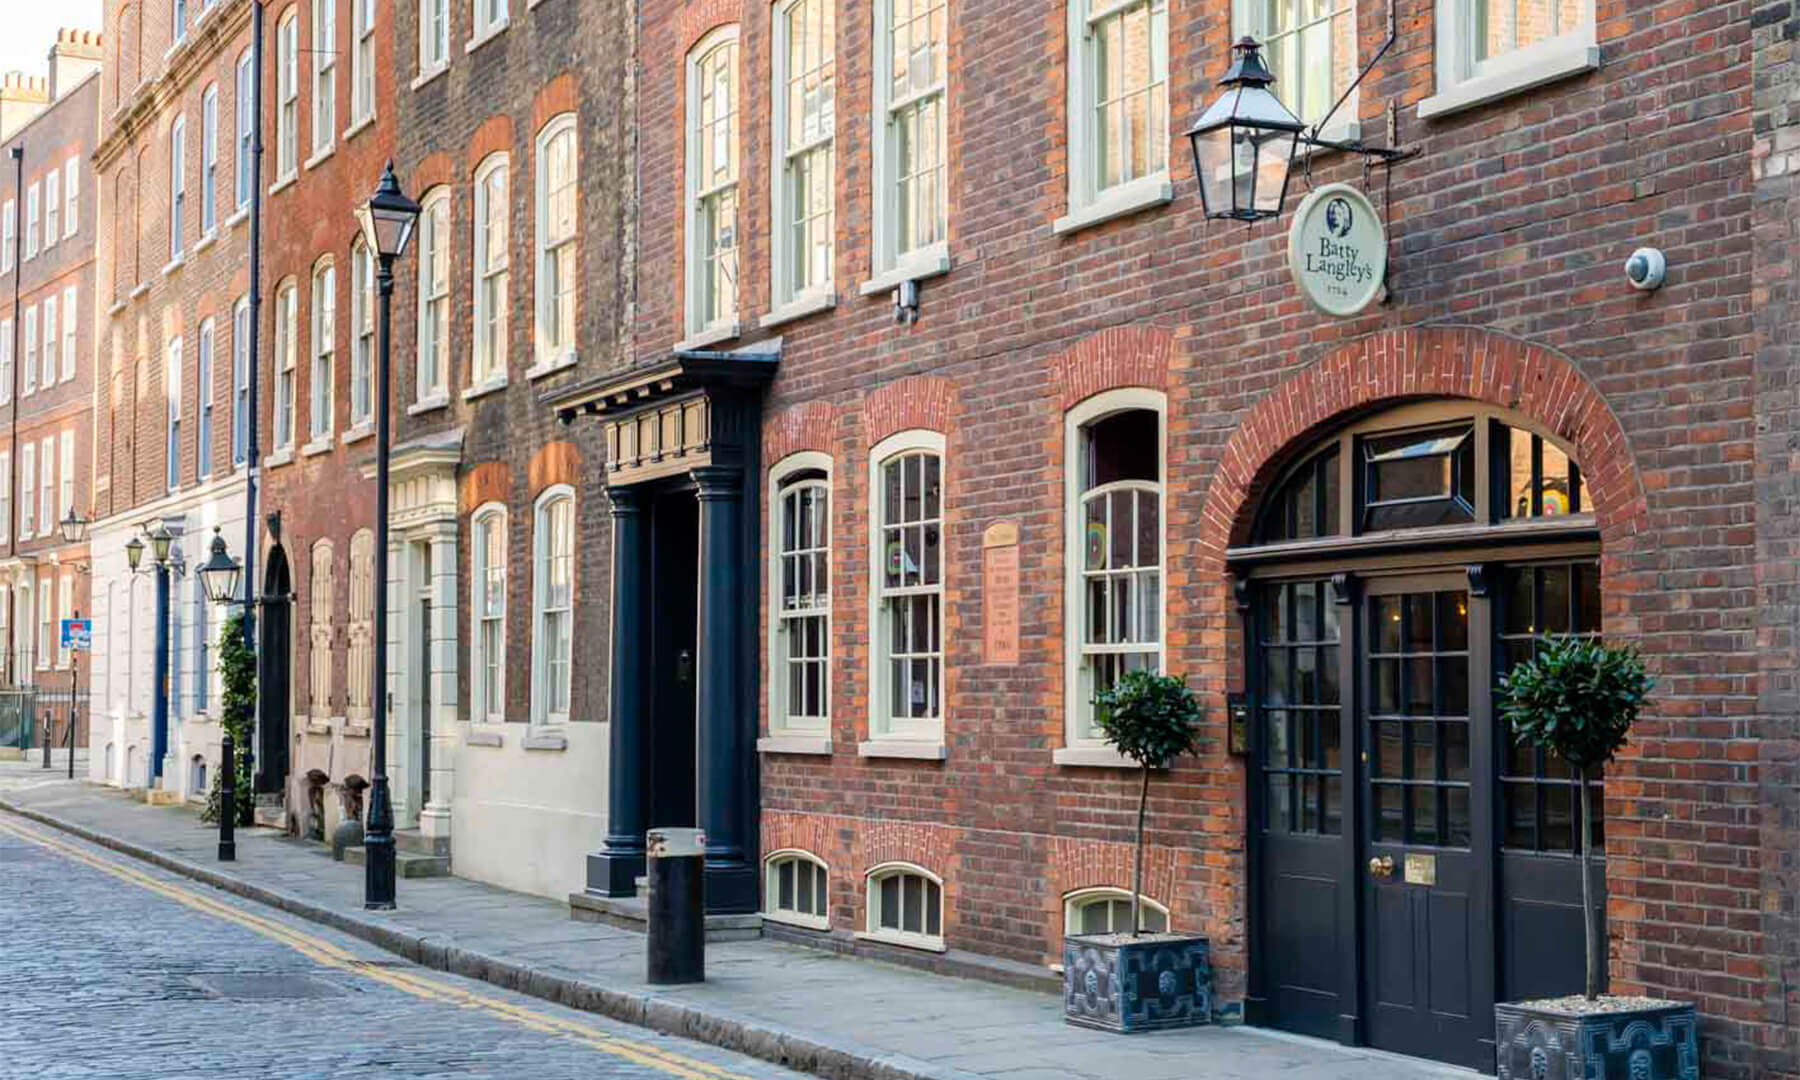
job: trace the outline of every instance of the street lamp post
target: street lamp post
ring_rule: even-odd
[[[207,600],[216,605],[227,605],[237,602],[242,564],[229,555],[228,548],[220,530],[216,528],[210,547],[210,558],[196,570]],[[221,765],[218,854],[218,861],[235,861],[236,787],[235,748],[230,726],[225,725],[221,739]]]
[[[421,208],[402,192],[389,160],[374,195],[359,211],[360,223],[370,250],[377,254],[379,303],[376,462],[376,536],[372,586],[375,599],[373,634],[373,769],[365,832],[365,909],[386,910],[395,908],[396,869],[391,798],[386,770],[387,746],[387,580],[389,473],[390,320],[394,262],[405,252]]]
[[[152,781],[163,780],[163,761],[169,750],[169,730],[172,719],[170,664],[171,581],[186,577],[187,566],[179,550],[173,550],[174,534],[161,522],[152,527],[147,521],[139,526],[140,532],[148,537],[156,583],[156,605],[157,621],[154,638],[153,671],[154,694],[152,704],[152,759],[150,766]],[[139,572],[145,546],[142,538],[134,535],[126,544],[128,568],[135,574]]]
[[[69,705],[67,737],[68,749],[67,777],[72,780],[74,776],[74,763],[76,744],[76,727],[78,715],[77,697],[79,684],[78,674],[80,649],[71,642],[70,655],[71,692]],[[86,539],[89,521],[71,507],[59,525],[62,538],[66,544],[71,546],[83,543]],[[74,620],[80,620],[80,611],[72,609]]]

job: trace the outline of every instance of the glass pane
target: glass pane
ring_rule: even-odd
[[[1384,722],[1370,724],[1376,752],[1374,775],[1391,779],[1404,778],[1404,761],[1403,724],[1399,722]]]
[[[904,912],[901,924],[903,930],[910,933],[918,933],[923,931],[924,919],[923,915],[924,901],[924,879],[909,874],[902,875]]]
[[[1078,933],[1086,935],[1104,934],[1110,932],[1110,906],[1106,901],[1085,903],[1078,908]]]
[[[1405,659],[1404,664],[1406,704],[1405,713],[1411,716],[1431,716],[1437,710],[1433,692],[1435,683],[1432,658],[1427,657]]]
[[[1294,605],[1294,633],[1296,641],[1309,642],[1318,640],[1320,623],[1318,607],[1320,589],[1317,583],[1301,583],[1293,587]]]
[[[1396,785],[1378,784],[1373,787],[1373,798],[1375,809],[1375,819],[1373,823],[1373,839],[1379,842],[1400,842],[1404,839],[1402,798],[1404,789]]]
[[[1442,657],[1437,660],[1438,672],[1439,714],[1445,716],[1469,716],[1468,657]]]
[[[1551,566],[1542,568],[1543,594],[1542,627],[1540,633],[1567,633],[1570,628],[1571,594],[1571,572],[1568,566]]]
[[[1341,700],[1339,660],[1339,651],[1337,647],[1326,647],[1319,650],[1318,668],[1319,676],[1319,703],[1326,705],[1339,705]]]
[[[1301,804],[1301,832],[1317,832],[1319,828],[1319,797],[1320,785],[1316,777],[1300,777]]]
[[[1505,610],[1503,620],[1504,632],[1510,635],[1536,633],[1537,629],[1535,623],[1534,572],[1529,569],[1507,570],[1505,588],[1503,597]]]
[[[1468,606],[1466,593],[1455,591],[1439,593],[1436,597],[1439,641],[1438,648],[1442,651],[1454,652],[1468,650]]]
[[[941,934],[941,889],[936,883],[926,881],[926,920],[925,931],[928,935],[937,936]]]
[[[1290,667],[1292,649],[1273,649],[1268,651],[1266,662],[1264,666],[1265,677],[1264,682],[1265,687],[1264,700],[1265,704],[1275,706],[1288,704],[1293,702]]]
[[[1576,610],[1573,630],[1578,633],[1596,634],[1601,631],[1602,615],[1599,566],[1595,564],[1585,563],[1573,566],[1576,597]]]
[[[794,910],[795,883],[794,878],[795,864],[791,861],[784,861],[777,867],[778,891],[777,909],[782,910]]]
[[[882,929],[899,930],[901,925],[901,901],[900,896],[901,878],[898,874],[883,879],[880,885],[879,924]]]
[[[1573,487],[1571,481],[1571,462],[1566,454],[1549,441],[1540,439],[1542,468],[1542,514],[1547,517],[1570,513],[1573,509]]]
[[[1295,649],[1295,702],[1302,704],[1320,704],[1320,693],[1317,652],[1310,648]]]
[[[813,893],[814,879],[811,864],[793,863],[783,868],[788,871],[799,870],[796,909],[803,913],[812,914],[814,907],[814,898]]]
[[[1574,804],[1575,788],[1569,784],[1544,784],[1541,788],[1544,799],[1545,811],[1543,849],[1550,851],[1572,851],[1574,840]]]
[[[1143,928],[1146,932],[1159,933],[1165,933],[1168,929],[1167,917],[1164,913],[1148,904],[1141,904],[1140,909]]]
[[[1401,608],[1400,597],[1378,596],[1370,599],[1371,622],[1375,653],[1394,654],[1401,652]]]
[[[1508,784],[1505,788],[1504,847],[1533,851],[1536,846],[1536,785],[1524,784]]]
[[[1268,775],[1268,789],[1267,816],[1270,831],[1284,833],[1295,831],[1291,810],[1289,790],[1290,777],[1286,774],[1278,773]]]
[[[1445,779],[1463,781],[1468,781],[1470,764],[1469,725],[1465,722],[1448,722],[1440,724],[1444,773]]]
[[[1321,523],[1320,536],[1336,536],[1339,531],[1340,494],[1339,483],[1339,455],[1334,451],[1323,459],[1320,465],[1323,481],[1325,504],[1324,517]]]
[[[1323,812],[1322,832],[1327,835],[1341,835],[1343,810],[1342,795],[1342,782],[1339,776],[1326,776],[1324,780],[1325,790]]]
[[[1286,624],[1285,617],[1288,586],[1267,586],[1262,591],[1262,627],[1263,639],[1268,642],[1281,642],[1286,640]]]
[[[1377,660],[1370,663],[1374,679],[1373,690],[1373,710],[1376,715],[1383,716],[1399,715],[1401,711],[1400,688],[1400,660]]]
[[[1446,822],[1443,840],[1445,846],[1466,848],[1470,846],[1470,798],[1468,788],[1450,788],[1445,790],[1446,808]]]
[[[1414,594],[1404,597],[1405,651],[1409,653],[1431,652],[1433,648],[1433,598],[1431,594]]]
[[[1412,825],[1409,842],[1436,846],[1439,840],[1438,817],[1438,789],[1430,787],[1414,787],[1407,792],[1411,803]]]

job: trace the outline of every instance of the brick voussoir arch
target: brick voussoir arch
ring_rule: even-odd
[[[869,391],[861,409],[867,446],[874,446],[886,438],[899,432],[916,429],[929,430],[948,435],[953,411],[955,384],[946,378],[933,376],[908,376]]]
[[[1099,331],[1077,342],[1049,360],[1050,376],[1062,409],[1066,410],[1098,393],[1128,387],[1141,387],[1161,391],[1167,390],[1168,373],[1176,348],[1176,334],[1171,328],[1131,325],[1113,327]]]
[[[1243,540],[1250,514],[1244,513],[1296,442],[1364,407],[1411,398],[1462,397],[1514,409],[1574,446],[1609,558],[1632,549],[1649,525],[1648,503],[1622,426],[1599,392],[1565,356],[1538,345],[1475,327],[1415,327],[1381,332],[1344,345],[1280,384],[1250,409],[1225,447],[1202,509],[1198,545],[1206,570],[1223,572],[1226,548]]]
[[[763,462],[771,467],[794,453],[804,451],[814,451],[829,454],[833,451],[835,413],[831,405],[824,401],[813,401],[791,406],[772,415],[764,424]]]

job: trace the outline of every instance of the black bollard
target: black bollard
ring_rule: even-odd
[[[647,832],[648,922],[647,933],[648,983],[662,985],[704,982],[705,975],[704,872],[704,832],[690,828],[662,828]]]
[[[218,852],[217,857],[219,861],[234,861],[236,850],[234,828],[236,818],[235,763],[233,740],[228,732],[222,735],[221,750],[220,802]]]

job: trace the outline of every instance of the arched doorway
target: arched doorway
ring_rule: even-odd
[[[291,574],[285,548],[277,541],[269,551],[261,604],[258,709],[257,770],[255,788],[258,794],[284,793],[290,766],[291,662]]]
[[[1243,621],[1244,715],[1249,722],[1251,1019],[1273,1026],[1493,1070],[1493,1001],[1566,993],[1582,986],[1581,917],[1575,789],[1560,762],[1515,746],[1492,709],[1495,680],[1548,633],[1599,633],[1601,532],[1575,447],[1515,410],[1460,399],[1416,402],[1369,414],[1299,446],[1258,505],[1248,542],[1228,551]]]

